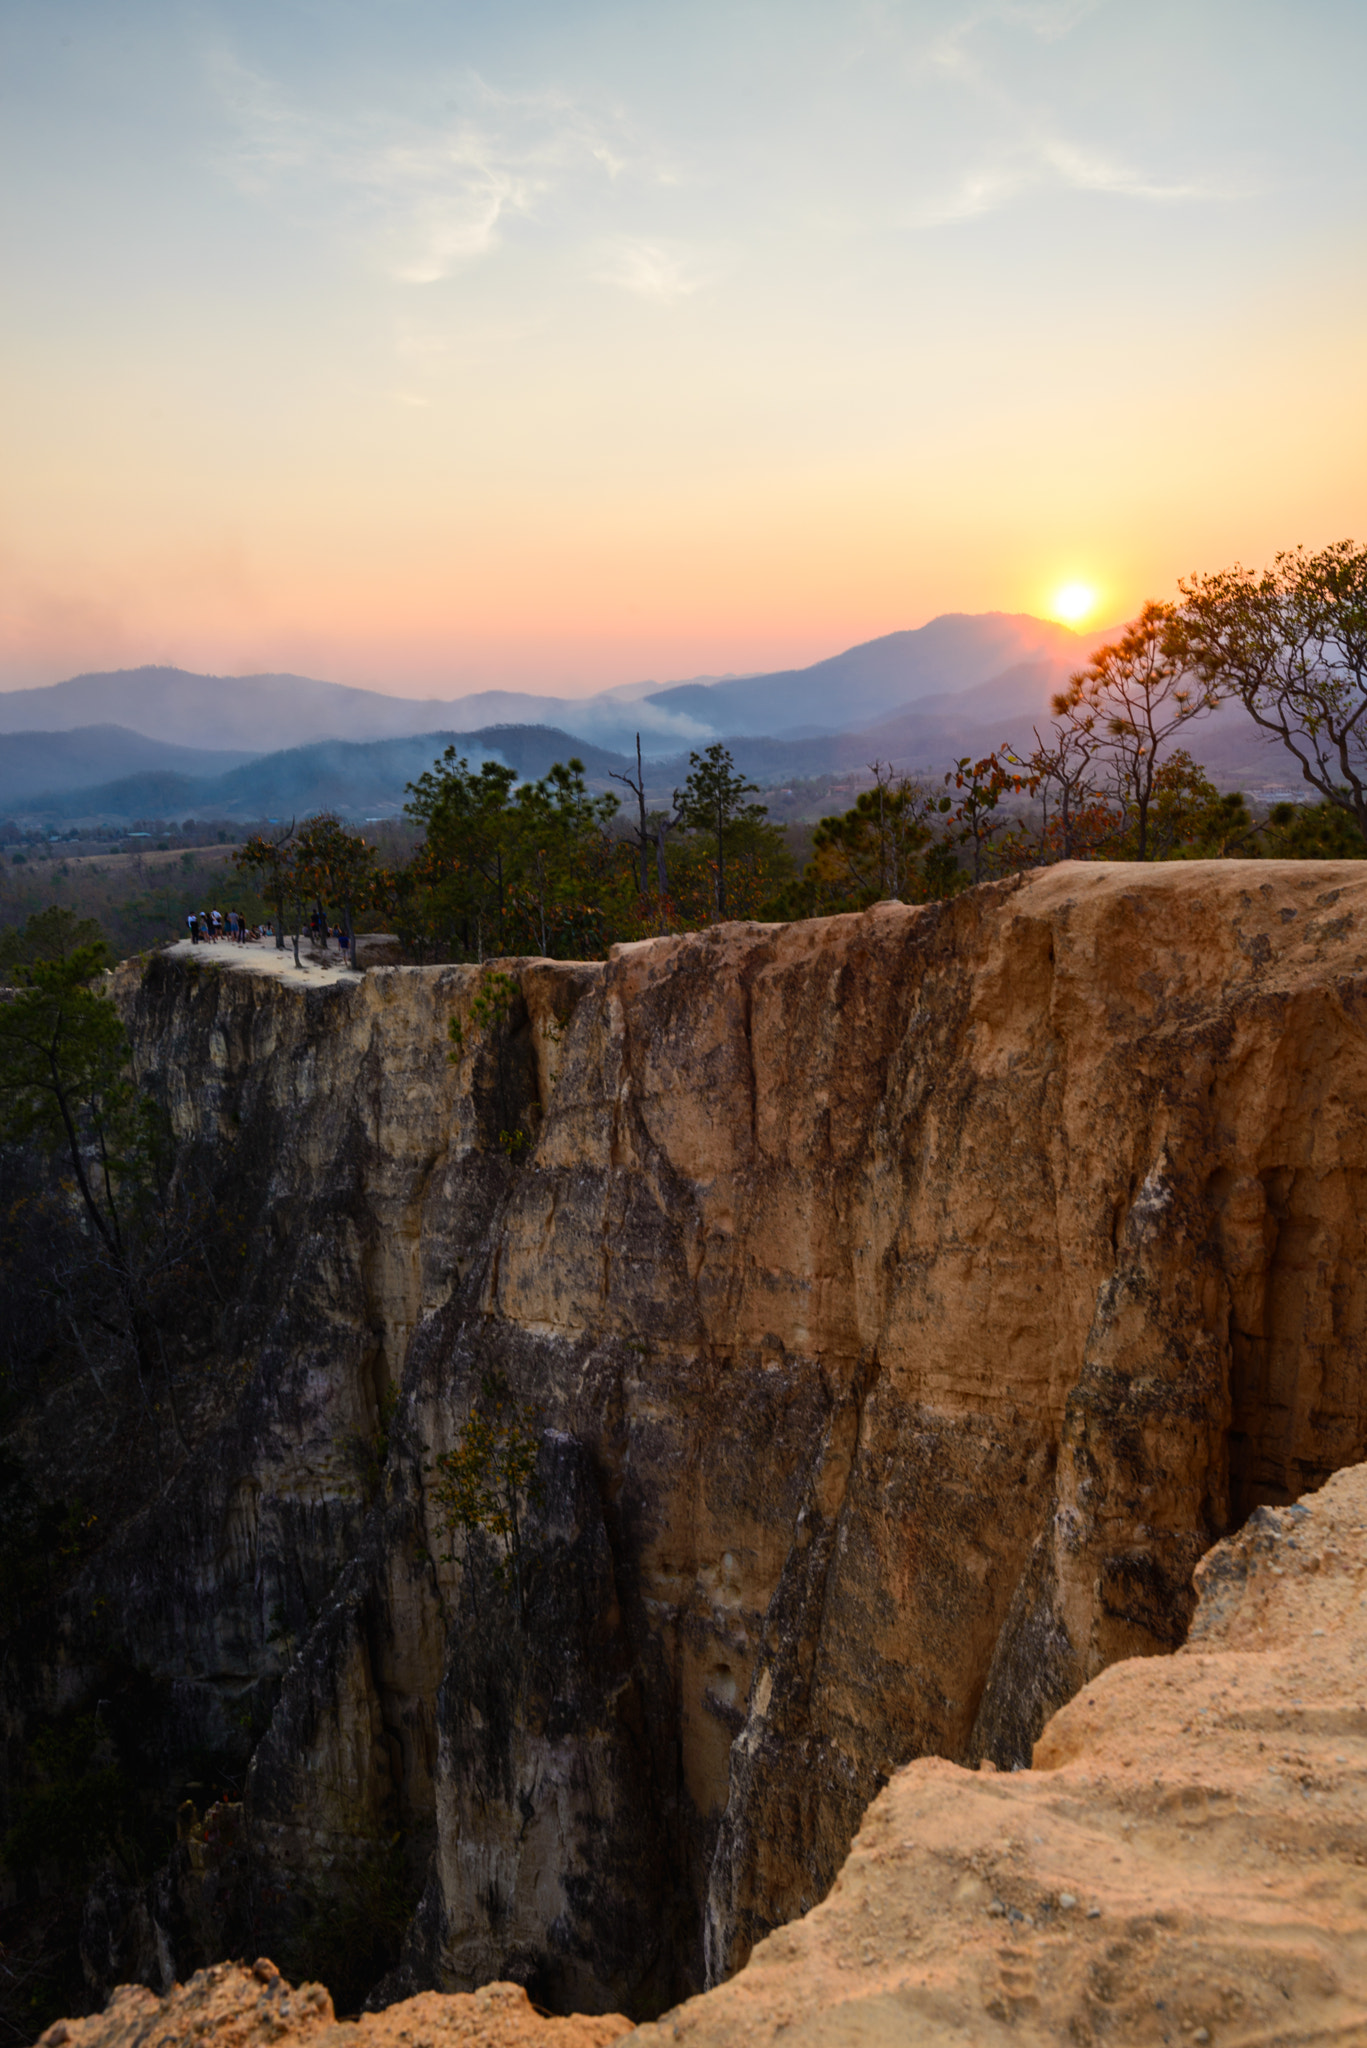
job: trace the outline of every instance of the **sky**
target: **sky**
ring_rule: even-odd
[[[1056,613],[1068,585],[1090,593],[1082,624],[1120,620],[1188,574],[1367,532],[1367,266],[1365,260],[1367,10],[1359,0],[840,0],[3,0],[0,35],[0,689],[152,661],[219,673],[290,670],[407,694],[452,695],[487,687],[563,692],[797,665],[951,610]]]

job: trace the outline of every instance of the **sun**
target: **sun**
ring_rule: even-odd
[[[1098,599],[1096,590],[1090,585],[1080,581],[1070,581],[1057,590],[1052,601],[1052,612],[1055,617],[1072,626],[1080,625],[1095,609]]]

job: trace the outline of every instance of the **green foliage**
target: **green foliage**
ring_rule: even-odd
[[[127,1235],[129,1205],[140,1201],[153,1175],[161,1129],[153,1104],[131,1082],[127,1036],[107,994],[92,985],[104,964],[108,951],[102,942],[78,946],[65,959],[38,960],[16,970],[22,992],[0,1006],[0,1137],[12,1142],[34,1139],[48,1151],[64,1153],[90,1224],[110,1255],[121,1255]]]
[[[1202,769],[1185,750],[1178,749],[1162,762],[1154,777],[1148,825],[1151,857],[1158,859],[1228,857],[1250,840],[1256,828],[1242,792],[1219,792]],[[1120,857],[1136,857],[1137,829],[1133,823],[1116,839]]]
[[[522,1126],[517,1113],[514,1084],[513,1021],[522,1005],[521,989],[516,979],[500,969],[486,968],[471,1002],[467,1021],[454,1014],[447,1022],[452,1049],[446,1057],[451,1064],[457,1064],[484,1041],[492,1045],[499,1147],[513,1164],[531,1142],[531,1134]]]
[[[407,814],[425,828],[424,842],[405,873],[386,873],[381,879],[382,898],[401,938],[418,952],[481,959],[487,954],[537,953],[550,957],[585,957],[602,952],[636,892],[626,845],[608,829],[618,807],[615,797],[589,795],[582,760],[556,763],[542,779],[518,786],[513,771],[491,761],[472,773],[467,759],[450,746],[435,766],[411,786]]]
[[[755,850],[757,837],[766,830],[768,813],[765,806],[746,802],[746,797],[758,793],[758,786],[737,773],[730,751],[721,742],[711,744],[702,754],[690,752],[690,773],[682,789],[673,794],[678,823],[711,837],[715,847],[715,903],[718,920],[727,916],[727,860],[744,849]]]
[[[0,979],[11,984],[23,978],[15,971],[39,961],[64,961],[79,949],[105,948],[104,935],[98,922],[61,906],[53,906],[31,915],[23,925],[0,934]]]
[[[1273,807],[1261,835],[1260,851],[1265,857],[1288,859],[1367,859],[1367,845],[1352,815],[1341,806],[1325,801],[1311,806],[1282,801]]]
[[[496,1373],[483,1376],[480,1398],[466,1421],[454,1448],[435,1460],[432,1493],[448,1537],[459,1531],[467,1540],[479,1531],[491,1538],[499,1551],[498,1582],[513,1593],[518,1620],[525,1623],[527,1590],[522,1525],[528,1505],[540,1505],[542,1493],[536,1470],[539,1452],[539,1413],[533,1406],[516,1404],[505,1377]]]
[[[814,833],[812,858],[791,901],[804,915],[863,908],[879,900],[896,899],[914,902],[946,892],[944,874],[926,868],[926,854],[934,851],[933,822],[950,809],[949,797],[938,798],[921,784],[875,762],[875,788],[860,793],[854,806],[843,814],[822,819]]]
[[[216,1289],[214,1256],[223,1219],[175,1176],[170,1121],[132,1073],[128,1040],[100,972],[107,949],[102,945],[78,945],[68,956],[15,968],[21,987],[0,1006],[0,1137],[9,1163],[35,1151],[54,1164],[56,1186],[28,1188],[0,1232],[0,1260],[22,1254],[26,1234],[46,1252],[39,1271],[22,1276],[25,1304],[37,1287],[46,1292],[102,1402],[117,1407],[125,1368],[130,1368],[151,1435],[160,1478],[163,1408],[183,1449],[187,1449],[177,1390],[182,1368],[175,1331],[187,1342],[191,1308]]]

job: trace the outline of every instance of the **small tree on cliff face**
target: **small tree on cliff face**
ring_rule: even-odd
[[[532,1141],[532,1131],[525,1126],[515,1106],[512,1034],[512,1020],[524,1003],[517,979],[492,967],[484,972],[477,992],[471,1002],[467,1022],[454,1015],[448,1020],[448,1034],[453,1050],[446,1056],[452,1065],[458,1065],[466,1053],[483,1038],[492,1042],[500,1150],[514,1164]]]
[[[526,1624],[528,1591],[522,1527],[528,1507],[541,1505],[543,1495],[536,1471],[539,1450],[538,1413],[533,1406],[516,1404],[505,1377],[496,1373],[483,1376],[479,1401],[468,1418],[453,1449],[437,1457],[432,1492],[448,1536],[460,1531],[467,1539],[478,1530],[492,1538],[500,1553],[498,1581],[513,1593],[519,1624]]]

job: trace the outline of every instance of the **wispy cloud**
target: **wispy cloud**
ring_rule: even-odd
[[[1228,180],[1195,175],[1169,176],[1124,155],[1063,134],[1057,118],[1034,102],[1022,86],[1002,82],[1000,54],[992,40],[993,32],[1018,30],[1042,43],[1058,43],[1100,10],[1104,0],[985,0],[920,49],[913,70],[959,89],[976,104],[974,129],[986,126],[992,139],[983,145],[980,160],[959,171],[915,211],[917,225],[933,226],[985,215],[1033,189],[1053,187],[1095,192],[1162,204],[1234,198],[1243,192]]]
[[[222,51],[214,58],[214,77],[237,134],[222,168],[242,191],[300,206],[324,201],[340,206],[348,228],[373,242],[379,262],[395,279],[414,284],[434,283],[492,251],[513,219],[529,217],[576,175],[611,185],[631,166],[630,140],[556,92],[506,95],[472,74],[460,80],[461,117],[427,124],[374,111],[331,114],[293,102],[275,83]]]
[[[927,199],[914,215],[918,226],[935,226],[985,215],[1033,189],[1061,187],[1169,204],[1198,200],[1220,200],[1238,196],[1232,186],[1218,181],[1197,179],[1167,180],[1149,175],[1120,160],[1046,133],[1024,137],[1013,149],[996,153],[995,161],[974,166]]]
[[[605,248],[594,274],[598,280],[659,304],[671,304],[689,297],[716,278],[720,270],[715,261],[708,263],[695,252],[675,245],[623,237]]]

